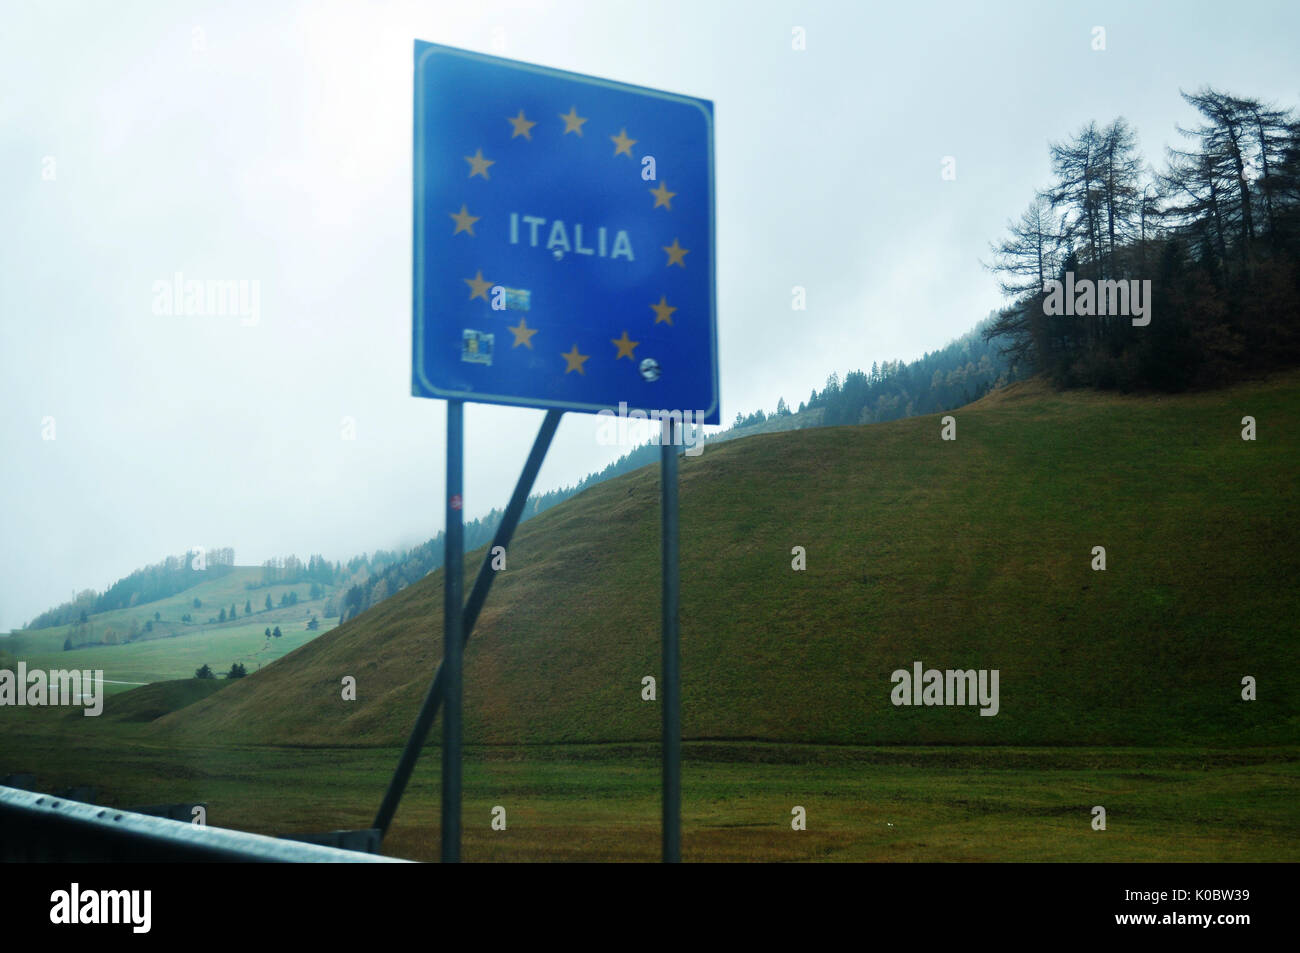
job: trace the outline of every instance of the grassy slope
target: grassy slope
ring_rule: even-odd
[[[1224,745],[1293,744],[1298,736],[1296,659],[1291,638],[1300,598],[1292,582],[1300,568],[1296,476],[1300,455],[1300,374],[1210,394],[1163,398],[1050,392],[1026,383],[957,412],[958,440],[944,443],[934,415],[872,426],[799,431],[730,442],[683,461],[681,477],[684,724],[687,738],[866,744]],[[659,707],[640,700],[641,677],[658,672],[658,472],[649,468],[602,484],[528,522],[520,532],[467,652],[466,731],[469,742],[536,743],[654,739]],[[333,745],[398,743],[408,730],[440,652],[441,572],[227,689],[149,727],[181,739],[219,736],[237,741]],[[889,673],[918,659],[933,666],[1001,670],[1001,715],[987,719],[971,708],[894,708]],[[1241,702],[1239,679],[1247,673],[1260,678],[1260,701]],[[1260,421],[1258,442],[1240,440],[1240,418],[1249,413]],[[342,702],[338,685],[345,674],[358,678],[358,701]],[[1107,547],[1108,572],[1089,570],[1093,545]],[[807,572],[790,570],[794,545],[808,549]]]
[[[163,619],[154,626],[159,632],[197,630],[210,617],[214,617],[235,603],[242,619],[245,602],[252,602],[253,616],[247,617],[254,621],[260,618],[275,619],[273,612],[292,612],[291,619],[301,618],[310,583],[276,584],[266,588],[246,589],[248,583],[260,584],[262,575],[261,567],[233,567],[230,572],[163,599],[133,607],[95,614],[90,619],[95,637],[99,638],[111,628],[123,639],[134,621],[141,627],[158,612]],[[60,651],[66,638],[74,633],[72,624],[32,630],[18,630],[0,641],[7,650],[18,655]],[[275,610],[271,613],[264,612],[264,601],[268,592],[277,605],[282,593],[295,589],[302,601],[291,610]],[[183,614],[191,614],[195,621],[188,625],[179,621]],[[198,609],[193,608],[192,601],[197,596],[203,605]]]
[[[300,604],[291,610],[294,617],[291,624],[286,616],[276,621],[269,612],[261,619],[233,624],[196,626],[194,631],[177,637],[134,642],[127,645],[100,647],[28,655],[23,657],[30,669],[74,668],[104,671],[106,679],[114,681],[105,687],[110,693],[128,690],[135,684],[189,678],[203,664],[209,664],[217,675],[227,671],[233,662],[242,662],[250,673],[304,644],[333,627],[336,620],[324,622],[316,632],[305,630],[305,619],[297,617],[304,607]],[[280,625],[282,638],[265,639],[264,629]]]
[[[109,721],[136,722],[148,722],[185,707],[212,694],[231,683],[223,679],[206,679],[190,678],[155,683],[138,687],[107,700],[101,717]],[[70,717],[86,717],[80,713],[71,712]]]
[[[158,612],[163,619],[155,624],[155,635],[120,644],[63,651],[61,647],[73,628],[69,625],[21,632],[0,640],[0,647],[27,663],[29,669],[74,668],[104,671],[109,694],[129,690],[136,683],[189,678],[205,662],[220,674],[238,660],[252,671],[306,643],[337,623],[322,616],[326,599],[308,600],[309,582],[248,590],[244,584],[262,580],[260,567],[235,567],[230,573],[156,602],[91,616],[96,638],[112,628],[124,639],[133,619],[142,626]],[[268,592],[277,604],[283,591],[297,591],[302,601],[292,607],[263,609]],[[233,622],[207,624],[206,619],[236,603],[240,616]],[[306,620],[313,614],[320,618],[321,628],[315,632],[305,631]],[[280,626],[283,637],[266,641],[264,630]],[[189,625],[179,621],[182,614],[192,614],[197,621]],[[252,602],[253,615],[243,615],[245,602]],[[194,610],[192,600],[198,597],[203,607]]]

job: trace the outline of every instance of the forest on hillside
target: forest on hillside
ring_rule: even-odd
[[[1295,366],[1300,356],[1300,124],[1294,111],[1212,88],[1180,95],[1199,115],[1192,128],[1177,127],[1186,148],[1170,148],[1161,171],[1144,161],[1133,128],[1121,117],[1102,127],[1093,121],[1067,140],[1049,145],[1053,178],[1033,199],[1002,241],[995,243],[989,267],[1000,275],[1003,292],[1013,301],[987,330],[1012,360],[1042,371],[1056,386],[1173,391],[1219,385],[1276,368]],[[1110,306],[1148,288],[1146,324],[1100,305],[1103,293]],[[1064,302],[1056,282],[1080,295]]]
[[[78,592],[72,599],[37,616],[25,628],[35,629],[84,622],[89,615],[130,607],[159,600],[183,591],[196,584],[228,573],[234,565],[234,549],[226,547],[169,556],[159,562],[134,571],[116,582],[102,593],[89,589]]]
[[[829,426],[876,423],[955,409],[977,400],[991,390],[1023,378],[1029,372],[1026,364],[1010,361],[990,342],[984,331],[996,320],[993,315],[968,332],[940,349],[911,362],[895,361],[874,362],[868,372],[860,369],[847,372],[842,379],[833,372],[820,392],[814,389],[806,402],[801,402],[795,414],[820,411],[811,425]],[[737,419],[736,428],[744,428],[765,422],[762,410],[748,417]],[[776,413],[789,412],[780,401]]]

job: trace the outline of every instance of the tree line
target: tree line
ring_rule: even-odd
[[[343,572],[341,564],[331,563],[319,555],[311,555],[305,564],[295,554],[282,557],[274,557],[262,562],[261,586],[277,584],[292,584],[305,581],[328,585],[334,583]],[[251,583],[248,588],[255,588]]]
[[[1058,386],[1175,391],[1222,384],[1268,370],[1295,365],[1300,356],[1297,322],[1300,298],[1300,125],[1293,110],[1208,87],[1181,96],[1198,114],[1196,126],[1176,127],[1186,147],[1168,149],[1163,170],[1144,163],[1133,128],[1121,117],[1104,126],[1092,121],[1065,141],[1048,144],[1053,177],[993,248],[988,266],[999,275],[1002,292],[1013,301],[987,330],[1014,363],[1028,363]],[[1137,326],[1122,314],[1060,315],[1052,305],[1049,281],[1065,282],[1068,275],[1093,284],[1150,281],[1149,325]]]
[[[991,316],[973,329],[937,351],[929,352],[912,362],[892,361],[873,363],[870,371],[856,370],[846,373],[842,380],[833,372],[820,393],[814,390],[806,403],[799,404],[798,413],[820,409],[819,426],[877,423],[950,410],[973,402],[991,390],[1026,376],[1029,369],[1022,363],[1009,362],[983,334],[995,319]]]
[[[136,570],[116,582],[102,593],[89,589],[81,591],[73,599],[39,615],[24,627],[35,629],[74,623],[89,615],[148,603],[174,595],[202,581],[222,576],[231,571],[234,561],[234,549],[226,547],[208,550],[201,554],[197,551],[167,557],[158,563]]]
[[[228,679],[236,679],[244,677],[247,675],[246,667],[241,663],[233,663],[229,671],[225,673],[224,677]],[[200,679],[215,679],[216,676],[209,664],[205,663],[195,671],[195,678]]]

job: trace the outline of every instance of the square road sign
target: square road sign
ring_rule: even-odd
[[[417,41],[415,45],[414,119],[413,393],[417,396],[591,412],[618,408],[702,412],[704,422],[719,423],[715,277],[712,103],[703,100]]]

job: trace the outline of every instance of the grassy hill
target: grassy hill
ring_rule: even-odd
[[[154,683],[138,687],[107,700],[101,717],[111,721],[134,722],[148,722],[185,707],[208,696],[232,683],[224,679],[206,679],[191,678]],[[69,712],[69,717],[82,717],[81,712]]]
[[[1121,745],[1292,745],[1300,734],[1294,621],[1300,613],[1300,518],[1296,476],[1300,462],[1300,374],[1212,393],[1169,398],[1052,392],[1034,382],[1016,385],[956,412],[957,440],[941,441],[938,415],[871,426],[802,430],[727,442],[681,463],[681,560],[684,729],[687,739],[748,739],[827,744]],[[466,654],[466,740],[494,744],[653,740],[658,735],[659,705],[640,700],[642,676],[659,674],[658,468],[647,468],[600,485],[528,522],[519,533]],[[186,737],[287,744],[392,745],[404,738],[439,657],[442,576],[439,571],[275,663],[146,728]],[[918,660],[927,667],[1000,670],[1000,714],[982,718],[974,707],[893,707],[889,674]],[[1240,700],[1242,676],[1259,679],[1259,701]],[[1241,440],[1241,417],[1258,420],[1258,441]],[[357,701],[341,701],[340,681],[357,678]],[[807,549],[807,571],[791,570],[793,546]],[[1107,571],[1089,568],[1097,545],[1106,547]]]
[[[261,585],[261,567],[235,567],[230,571],[161,600],[90,616],[89,621],[96,640],[114,632],[119,644],[87,646],[65,651],[63,642],[73,634],[74,625],[65,625],[17,632],[0,639],[0,649],[26,662],[29,668],[103,669],[109,693],[126,691],[141,683],[191,678],[198,667],[206,663],[221,673],[237,660],[253,671],[329,630],[337,621],[324,618],[324,605],[333,588],[325,585],[322,599],[307,600],[310,583]],[[206,621],[235,604],[239,618],[222,623]],[[301,600],[294,606],[279,607],[281,594],[295,591]],[[154,630],[127,642],[126,634],[152,621]],[[279,626],[283,637],[267,641],[264,631]],[[321,627],[313,632],[305,629],[306,621],[315,614]],[[266,611],[263,604],[269,593],[275,608]],[[250,602],[252,613],[244,616],[243,607]],[[191,615],[193,622],[181,622],[182,615]],[[202,605],[197,609],[192,604],[196,597]]]

